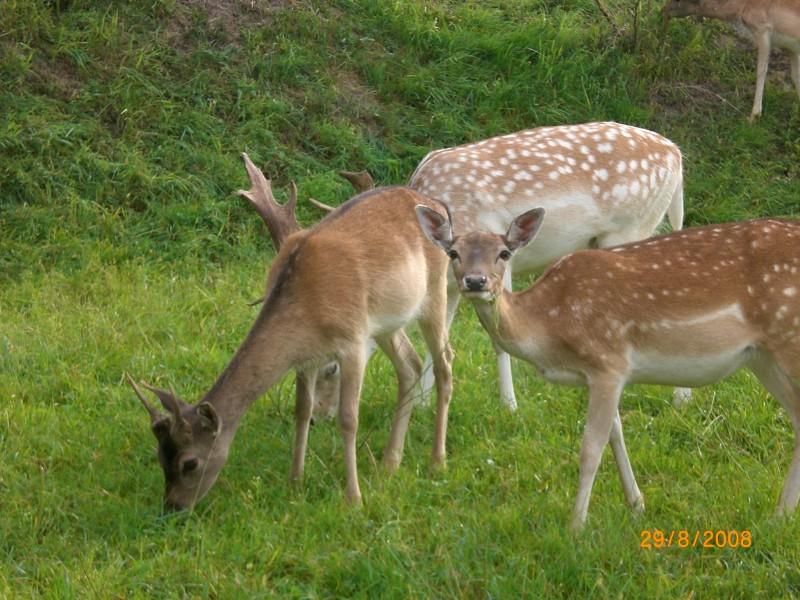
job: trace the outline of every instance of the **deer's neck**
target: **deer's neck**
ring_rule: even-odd
[[[527,348],[528,340],[536,338],[543,334],[542,328],[536,317],[535,311],[525,311],[523,293],[517,294],[504,289],[494,302],[474,302],[475,309],[481,323],[495,343],[511,355],[527,360],[534,360]]]
[[[229,440],[233,437],[241,418],[251,404],[284,376],[287,371],[299,362],[298,350],[302,339],[286,324],[292,322],[280,314],[265,308],[261,311],[246,338],[222,373],[202,400],[213,405],[222,421],[223,437]]]

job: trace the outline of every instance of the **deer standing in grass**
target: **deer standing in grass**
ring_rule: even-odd
[[[319,367],[334,360],[340,367],[340,398],[338,418],[344,441],[347,501],[358,504],[361,500],[356,468],[356,439],[359,399],[369,343],[373,338],[392,361],[399,379],[398,402],[383,463],[390,469],[399,464],[411,410],[408,397],[419,375],[421,363],[402,328],[416,319],[434,361],[438,402],[433,454],[434,465],[444,463],[447,414],[452,384],[446,322],[447,258],[427,242],[416,221],[414,208],[419,202],[446,215],[446,208],[405,187],[375,189],[351,199],[314,227],[289,234],[276,223],[282,246],[269,271],[266,298],[251,330],[219,378],[197,405],[186,403],[167,391],[147,386],[158,397],[168,414],[162,414],[150,403],[132,379],[128,379],[150,415],[166,483],[165,504],[172,509],[190,508],[207,493],[224,465],[239,423],[248,406],[292,369],[296,370],[296,427],[291,476],[295,481],[302,476],[312,407],[312,392]],[[251,179],[262,174],[246,160]],[[293,215],[293,200],[285,211]]]
[[[448,205],[455,233],[481,230],[503,233],[515,216],[540,205],[548,212],[548,218],[536,240],[515,255],[504,271],[504,285],[511,290],[512,273],[519,275],[539,272],[560,257],[570,252],[591,247],[606,247],[642,239],[651,236],[667,212],[673,230],[681,229],[683,217],[683,187],[682,158],[679,148],[669,140],[651,131],[612,122],[536,128],[429,153],[419,164],[409,181],[409,186]],[[509,355],[496,345],[501,401],[513,411],[516,406]],[[448,291],[448,328],[452,321],[459,301],[458,284],[450,272]],[[371,178],[363,172],[343,174],[360,190],[371,186]],[[423,373],[423,387],[427,396],[434,385],[428,356]],[[689,389],[676,389],[676,405],[689,398]]]
[[[504,289],[503,276],[511,258],[534,240],[545,218],[543,209],[533,209],[514,219],[505,234],[470,232],[456,237],[448,218],[423,206],[417,209],[420,225],[430,240],[448,253],[462,295],[471,301],[482,324],[496,345],[536,366],[549,382],[588,387],[588,412],[580,455],[579,487],[573,513],[573,526],[578,530],[586,521],[591,490],[605,445],[610,441],[627,501],[635,511],[643,511],[644,503],[627,454],[618,409],[621,392],[628,383],[698,386],[713,383],[742,367],[749,368],[788,411],[796,435],[791,467],[778,503],[778,513],[792,513],[800,496],[800,251],[800,222],[763,220],[696,228],[610,249],[578,251],[559,260],[528,289],[517,294]]]
[[[699,16],[719,19],[731,23],[736,31],[755,42],[757,50],[757,77],[755,95],[750,121],[761,114],[764,87],[769,63],[770,52],[773,45],[789,52],[791,77],[800,96],[800,2],[796,0],[670,0],[664,7],[665,22],[671,17]]]

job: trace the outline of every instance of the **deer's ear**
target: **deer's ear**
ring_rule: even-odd
[[[529,244],[536,236],[542,224],[545,212],[543,208],[536,208],[526,212],[514,219],[504,237],[504,240],[509,249],[513,252]]]
[[[209,402],[202,402],[197,406],[196,411],[202,427],[216,437],[220,433],[222,425],[220,417],[214,407]]]
[[[432,242],[443,249],[448,252],[453,242],[451,223],[447,217],[432,209],[423,205],[417,205],[415,208],[417,219],[425,236]]]

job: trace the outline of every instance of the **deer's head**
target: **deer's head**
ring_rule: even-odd
[[[532,209],[517,217],[511,224],[505,235],[481,232],[471,232],[461,236],[454,237],[452,233],[452,225],[447,217],[425,206],[419,205],[416,210],[418,220],[427,238],[446,252],[450,258],[453,271],[461,293],[466,298],[483,301],[492,301],[499,296],[503,288],[503,277],[508,262],[516,251],[530,243],[539,231],[544,217],[544,209],[540,208]]]
[[[162,413],[148,401],[136,383],[128,376],[128,381],[150,416],[152,431],[158,441],[158,457],[164,473],[165,481],[164,505],[166,510],[178,510],[190,508],[204,496],[213,484],[227,459],[228,445],[219,441],[222,425],[220,418],[213,406],[205,401],[195,406],[185,402],[172,393],[143,383],[160,401],[167,413]]]

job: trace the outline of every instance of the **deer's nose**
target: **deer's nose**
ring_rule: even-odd
[[[464,284],[468,291],[482,291],[487,283],[487,276],[480,274],[472,274],[464,276]]]
[[[162,513],[165,515],[181,511],[186,509],[187,507],[175,501],[171,500],[167,498],[164,498]]]

